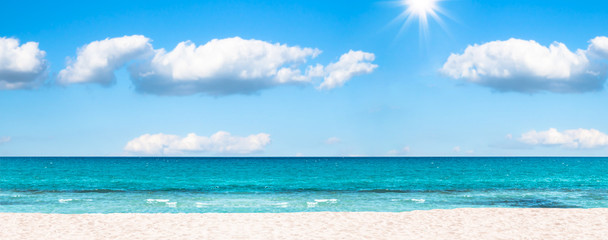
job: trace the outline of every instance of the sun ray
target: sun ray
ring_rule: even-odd
[[[392,21],[401,21],[405,20],[402,25],[400,32],[402,32],[410,25],[415,21],[418,21],[420,37],[423,38],[427,38],[429,29],[429,21],[433,20],[439,24],[445,30],[445,25],[443,19],[440,17],[447,14],[438,6],[439,1],[440,2],[444,0],[400,0],[398,5],[404,6],[405,10],[396,18]]]

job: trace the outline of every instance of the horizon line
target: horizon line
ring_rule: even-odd
[[[549,155],[545,156],[532,156],[528,155],[514,156],[452,156],[448,155],[440,156],[384,156],[380,155],[374,156],[121,156],[117,155],[99,156],[59,156],[61,155],[54,156],[48,155],[50,156],[0,156],[0,158],[608,158],[608,156],[553,156]]]

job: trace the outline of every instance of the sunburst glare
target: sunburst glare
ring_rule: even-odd
[[[394,20],[401,20],[406,19],[402,26],[402,31],[414,21],[417,20],[419,24],[419,30],[422,37],[428,37],[429,20],[429,16],[435,20],[439,25],[444,26],[443,21],[439,14],[445,15],[445,12],[439,7],[438,3],[444,0],[400,0],[398,5],[405,7],[405,11]]]

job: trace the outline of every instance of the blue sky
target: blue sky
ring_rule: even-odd
[[[430,19],[428,37],[420,37],[418,22],[401,29],[403,21],[392,21],[409,7],[405,3],[386,1],[308,1],[106,1],[100,2],[64,1],[16,1],[4,3],[0,11],[0,38],[19,40],[18,50],[30,41],[38,44],[40,63],[23,75],[14,75],[14,55],[0,56],[0,82],[23,83],[22,87],[3,87],[0,91],[0,155],[102,155],[172,155],[335,156],[406,155],[415,156],[476,155],[482,156],[507,155],[605,156],[608,152],[608,95],[605,89],[608,44],[606,28],[608,1],[501,1],[448,0],[435,2],[443,11],[444,28]],[[267,67],[279,62],[280,67],[270,68],[271,76],[243,78],[244,69],[253,74],[260,67]],[[280,82],[275,70],[283,69],[300,70],[301,75]],[[203,71],[222,59],[229,59],[230,54],[241,56],[231,64],[220,64],[218,70]],[[206,51],[195,53],[172,51],[181,43],[194,49],[205,46]],[[97,68],[85,59],[103,59],[108,66]],[[82,51],[96,41],[103,47]],[[321,66],[321,74],[308,70],[314,66]],[[137,40],[138,48],[122,49]],[[288,60],[276,60],[274,53],[279,53]],[[235,45],[252,52],[250,56]],[[277,47],[277,42],[292,50]],[[258,54],[260,48],[270,50]],[[216,45],[207,43],[219,39]]]

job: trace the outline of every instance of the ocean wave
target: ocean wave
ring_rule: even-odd
[[[0,192],[18,193],[19,197],[23,197],[21,193],[31,194],[64,193],[173,193],[206,194],[262,194],[266,193],[277,194],[308,193],[325,193],[332,194],[355,193],[362,193],[393,194],[406,193],[455,194],[467,194],[475,192],[480,193],[505,192],[513,191],[514,192],[544,192],[548,191],[557,192],[564,192],[568,193],[579,192],[585,193],[590,192],[604,194],[608,194],[608,189],[578,189],[556,188],[486,188],[474,189],[464,188],[460,189],[456,188],[452,189],[415,189],[399,188],[381,189],[349,188],[343,189],[321,188],[287,188],[260,186],[256,186],[246,187],[242,186],[233,188],[211,186],[213,187],[195,188],[175,188],[143,189],[71,189],[64,190],[60,189],[0,189]]]
[[[213,204],[210,203],[198,202],[195,203],[197,208],[202,208]]]
[[[503,206],[507,207],[528,208],[580,208],[580,206],[568,204],[555,200],[540,198],[511,198],[507,199],[494,200],[480,201],[476,201],[472,203],[476,205],[491,206]]]
[[[146,199],[146,202],[150,204],[153,203],[166,203],[170,201],[169,199]]]
[[[427,200],[423,199],[409,199],[412,201],[418,203],[423,203]]]
[[[289,203],[287,202],[278,202],[280,203],[276,203],[270,204],[276,206],[280,208],[284,208],[288,207]]]
[[[0,191],[8,191],[22,193],[34,194],[55,193],[112,193],[123,192],[127,192],[127,190],[102,189],[94,189],[72,190],[65,190],[55,189],[51,190],[33,189],[0,189]]]

